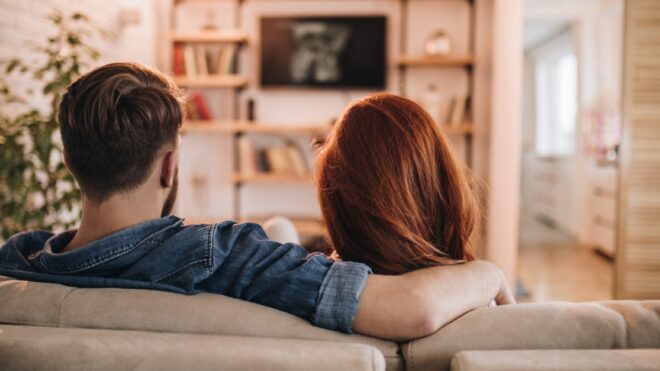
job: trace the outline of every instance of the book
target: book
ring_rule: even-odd
[[[226,75],[232,73],[233,63],[234,58],[235,60],[236,49],[236,45],[232,44],[233,45],[228,45],[223,48],[220,53],[220,56],[218,60],[218,64],[216,69],[218,75]]]
[[[192,99],[196,108],[199,117],[197,118],[200,120],[210,120],[212,119],[209,108],[208,107],[204,99],[201,95],[197,93],[193,93],[192,95]]]
[[[214,48],[208,47],[210,48],[206,48],[206,50],[205,54],[207,71],[209,75],[212,75],[217,73],[216,69],[217,67],[217,61],[219,58],[219,51]]]
[[[457,127],[461,125],[465,117],[466,104],[467,98],[466,96],[458,96],[455,98],[455,102],[451,116],[451,121],[448,123],[452,126],[456,126]]]
[[[464,116],[462,120],[464,124],[466,122],[471,122],[473,118],[472,115],[472,98],[471,96],[467,96],[466,98],[464,112]]]
[[[173,54],[173,64],[172,62],[173,70],[173,74],[176,76],[181,76],[186,74],[184,54],[184,46],[178,43],[174,45]]]
[[[457,102],[455,97],[452,97],[449,102],[444,122],[446,124],[451,124],[454,114],[455,107]]]
[[[298,176],[303,177],[309,174],[309,168],[305,160],[304,155],[301,149],[295,142],[291,141],[287,141],[285,148],[286,148],[287,155],[294,173]]]
[[[265,172],[269,172],[271,171],[271,167],[269,161],[265,148],[260,148],[256,150],[257,167],[258,171],[263,173]]]
[[[195,57],[195,51],[193,45],[188,44],[183,47],[184,58],[184,62],[186,74],[189,78],[193,78],[197,77]]]
[[[288,154],[286,147],[283,146],[279,147],[271,147],[266,149],[268,160],[271,166],[271,172],[279,174],[293,174],[294,170],[290,160]]]
[[[197,75],[202,76],[208,76],[208,70],[206,55],[206,48],[202,45],[197,45],[195,49],[195,58],[197,73]]]
[[[191,120],[200,120],[200,116],[195,103],[193,99],[191,99],[186,102],[185,109],[186,113],[186,117]]]

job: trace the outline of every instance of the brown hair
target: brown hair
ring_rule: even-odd
[[[474,259],[472,248],[472,239],[478,214],[477,204],[467,178],[467,168],[457,161],[444,136],[426,112],[414,102],[398,96],[387,94],[376,94],[355,102],[346,109],[320,153],[316,165],[319,201],[333,247],[342,259],[366,263],[378,274],[399,274],[424,267],[458,263]]]
[[[70,85],[60,104],[59,121],[67,163],[85,195],[96,202],[101,202],[113,193],[132,189],[144,182],[152,170],[157,157],[165,146],[174,142],[182,121],[181,91],[168,78],[156,71],[135,63],[112,63],[93,70]]]

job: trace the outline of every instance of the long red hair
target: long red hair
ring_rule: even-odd
[[[376,94],[353,103],[345,110],[319,154],[316,165],[318,196],[331,243],[338,254],[344,260],[362,262],[370,266],[377,274],[399,274],[429,266],[453,264],[474,259],[472,242],[478,215],[477,203],[468,180],[466,167],[457,161],[445,137],[430,117],[419,105],[405,98],[389,94]]]

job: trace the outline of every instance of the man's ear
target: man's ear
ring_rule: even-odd
[[[178,134],[173,149],[169,151],[164,154],[162,162],[161,175],[161,185],[164,187],[171,187],[173,184],[179,159],[179,151],[180,147],[181,139]]]

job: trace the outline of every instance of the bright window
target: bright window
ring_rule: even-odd
[[[578,71],[577,60],[570,46],[565,43],[559,43],[541,53],[536,56],[535,84],[536,88],[536,118],[535,143],[536,153],[541,156],[571,156],[575,151],[575,145],[577,110]]]

